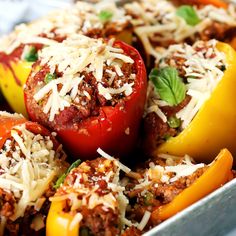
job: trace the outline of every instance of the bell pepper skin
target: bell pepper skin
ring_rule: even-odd
[[[46,236],[52,236],[56,235],[65,236],[78,236],[79,234],[79,226],[78,224],[72,227],[70,227],[72,221],[74,217],[75,216],[69,213],[63,212],[63,207],[65,203],[66,202],[60,201],[57,202],[52,202],[51,206],[50,207],[49,213],[47,217],[46,228]]]
[[[228,4],[222,0],[179,0],[181,3],[186,4],[201,5],[199,6],[204,5],[212,5],[219,8],[225,8],[225,10],[228,6]]]
[[[2,63],[0,63],[0,84],[2,92],[7,101],[11,107],[15,112],[23,114],[25,116],[27,116],[26,108],[25,107],[24,98],[23,87],[29,74],[30,74],[32,63],[30,62],[23,61],[19,59],[17,60],[11,60],[11,56],[6,56],[10,67],[6,66],[6,64]]]
[[[190,186],[184,190],[178,195],[173,199],[173,201],[168,204],[162,206],[153,211],[151,216],[154,221],[161,220],[165,220],[179,212],[192,204],[221,186],[229,180],[233,163],[233,158],[230,152],[226,149],[222,149],[214,161],[211,165],[202,176],[201,176]]]
[[[209,4],[220,8],[225,8],[225,10],[228,6],[228,4],[221,0],[195,0],[196,4],[209,5]]]
[[[224,75],[212,93],[210,98],[205,102],[189,125],[177,136],[169,139],[154,150],[153,155],[155,156],[159,153],[165,153],[182,156],[186,154],[186,153],[194,157],[197,162],[208,162],[212,161],[212,157],[217,155],[218,152],[223,148],[228,148],[230,152],[234,155],[236,154],[236,110],[235,108],[236,104],[235,88],[236,80],[236,53],[232,47],[224,43],[218,43],[217,46],[218,50],[225,53],[228,67],[225,71]]]
[[[18,116],[20,117],[11,116],[13,117],[4,116],[0,115],[0,138],[1,136],[0,143],[0,149],[1,149],[5,142],[7,138],[11,137],[10,136],[11,129],[15,126],[26,122],[26,119],[23,117]]]
[[[77,125],[76,129],[74,125],[63,125],[63,127],[56,127],[55,131],[56,131],[59,138],[65,148],[72,157],[79,158],[83,160],[92,159],[97,157],[97,153],[96,151],[99,147],[111,154],[120,156],[127,155],[135,146],[138,136],[139,128],[143,114],[146,97],[147,84],[146,71],[142,58],[136,49],[120,41],[114,43],[125,51],[124,52],[132,58],[137,72],[136,79],[132,94],[124,98],[114,106],[104,106],[99,108],[99,115],[87,118],[75,124]],[[30,106],[31,102],[29,98],[30,94],[25,93],[25,102],[29,116],[32,120],[40,122],[36,115],[35,109]],[[54,129],[54,126],[49,128]]]

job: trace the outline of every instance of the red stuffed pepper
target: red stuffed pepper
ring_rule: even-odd
[[[0,112],[0,196],[1,200],[0,215],[1,222],[0,235],[38,235],[44,231],[46,217],[49,206],[49,197],[53,195],[55,191],[53,187],[57,178],[63,173],[67,165],[65,162],[65,154],[53,135],[47,129],[36,123],[28,121],[18,114],[10,114],[6,112]]]
[[[92,39],[81,35],[77,36],[51,46],[44,48],[39,56],[39,61],[35,63],[26,84],[25,93],[25,100],[27,109],[29,116],[32,120],[37,121],[57,132],[62,142],[69,152],[76,157],[89,159],[95,157],[97,148],[100,147],[112,154],[121,155],[129,153],[134,147],[137,139],[141,118],[143,113],[146,96],[146,90],[147,84],[145,67],[142,59],[138,52],[130,46],[122,42],[106,41],[102,39]]]
[[[31,70],[32,64],[36,61],[41,50],[45,46],[50,45],[57,41],[60,42],[69,37],[73,37],[73,35],[82,34],[92,38],[98,38],[102,37],[107,38],[114,37],[131,44],[132,39],[132,28],[129,22],[130,17],[125,15],[125,11],[121,8],[116,6],[114,2],[104,2],[95,4],[93,3],[80,2],[66,9],[60,9],[51,13],[36,21],[34,21],[28,24],[21,24],[15,28],[13,32],[6,36],[0,38],[0,85],[3,94],[13,110],[14,111],[26,115],[23,92],[23,87]]]

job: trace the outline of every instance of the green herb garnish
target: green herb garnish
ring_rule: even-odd
[[[25,55],[24,60],[26,60],[28,62],[34,62],[38,60],[38,54],[36,48],[33,46],[32,45],[29,49],[29,50]]]
[[[99,18],[102,22],[106,22],[110,20],[112,18],[113,14],[112,12],[106,10],[102,10],[99,14],[98,16]]]
[[[180,127],[181,123],[181,120],[176,117],[172,116],[173,117],[169,117],[167,122],[170,127],[172,128],[176,128]]]
[[[188,25],[194,26],[198,24],[201,21],[198,15],[197,14],[197,13],[193,7],[189,5],[183,5],[181,6],[177,9],[176,14],[184,19]]]
[[[171,67],[166,67],[159,70],[155,67],[151,72],[149,76],[150,80],[152,81],[160,97],[163,101],[166,101],[169,105],[174,106],[178,105],[180,103],[185,99],[186,87],[181,78],[179,77],[178,72],[175,68]]]
[[[153,204],[153,201],[155,197],[154,196],[151,192],[147,191],[144,198],[144,202],[146,206],[149,206]]]
[[[59,188],[62,183],[63,183],[65,179],[72,169],[73,169],[79,166],[81,162],[81,160],[79,159],[77,160],[73,163],[71,165],[64,174],[61,175],[56,182],[54,186],[55,189]]]
[[[44,81],[46,84],[53,80],[57,78],[57,77],[55,73],[53,74],[47,73],[45,77]]]
[[[170,134],[166,134],[161,138],[166,141],[170,139],[172,136]]]

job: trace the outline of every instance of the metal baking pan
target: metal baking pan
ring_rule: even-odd
[[[148,232],[143,235],[147,236],[152,236],[156,235],[161,236],[224,236],[236,236],[236,179],[234,179],[222,187],[207,196],[184,210],[154,228]]]
[[[236,236],[236,178],[219,189],[210,194],[206,197],[187,208],[159,225],[155,227],[151,230],[144,234],[144,236],[215,236]],[[27,19],[20,19],[20,21],[31,20],[37,16],[41,15],[53,7],[48,3],[51,1],[39,1],[37,1],[41,3],[41,6],[32,4],[29,7],[33,8],[27,12],[32,14],[24,14],[24,16],[27,16]],[[129,2],[129,0],[116,0],[122,6],[125,2]],[[58,6],[62,4],[63,0],[58,1]],[[68,3],[73,2],[69,0],[64,0]],[[13,22],[9,22],[9,24],[15,22],[15,18]]]

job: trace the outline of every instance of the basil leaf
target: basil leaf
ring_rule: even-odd
[[[201,21],[198,15],[197,14],[197,13],[193,7],[188,5],[183,5],[181,6],[177,9],[176,14],[184,19],[188,25],[194,26],[198,24]]]
[[[70,172],[71,170],[79,166],[81,162],[81,160],[79,159],[77,160],[73,163],[71,165],[64,174],[61,175],[57,180],[54,186],[52,186],[56,189],[58,189],[63,182],[64,184],[64,181],[67,176]]]
[[[47,73],[45,77],[44,81],[46,84],[53,80],[57,78],[57,77],[55,73],[53,74]]]
[[[173,128],[178,128],[181,124],[181,120],[176,117],[172,116],[173,117],[169,117],[167,122],[170,127]]]
[[[33,46],[31,46],[29,50],[29,52],[27,52],[24,58],[24,60],[26,60],[28,62],[34,62],[38,60],[38,54],[36,48]]]
[[[162,100],[167,102],[169,105],[174,106],[178,105],[180,103],[185,99],[186,87],[182,80],[178,75],[178,71],[175,68],[171,67],[166,67],[159,70],[155,67],[151,72],[149,76],[150,79],[153,83],[159,95]]]
[[[99,14],[98,16],[101,21],[106,22],[110,20],[112,18],[113,14],[112,12],[104,10],[102,10]]]

